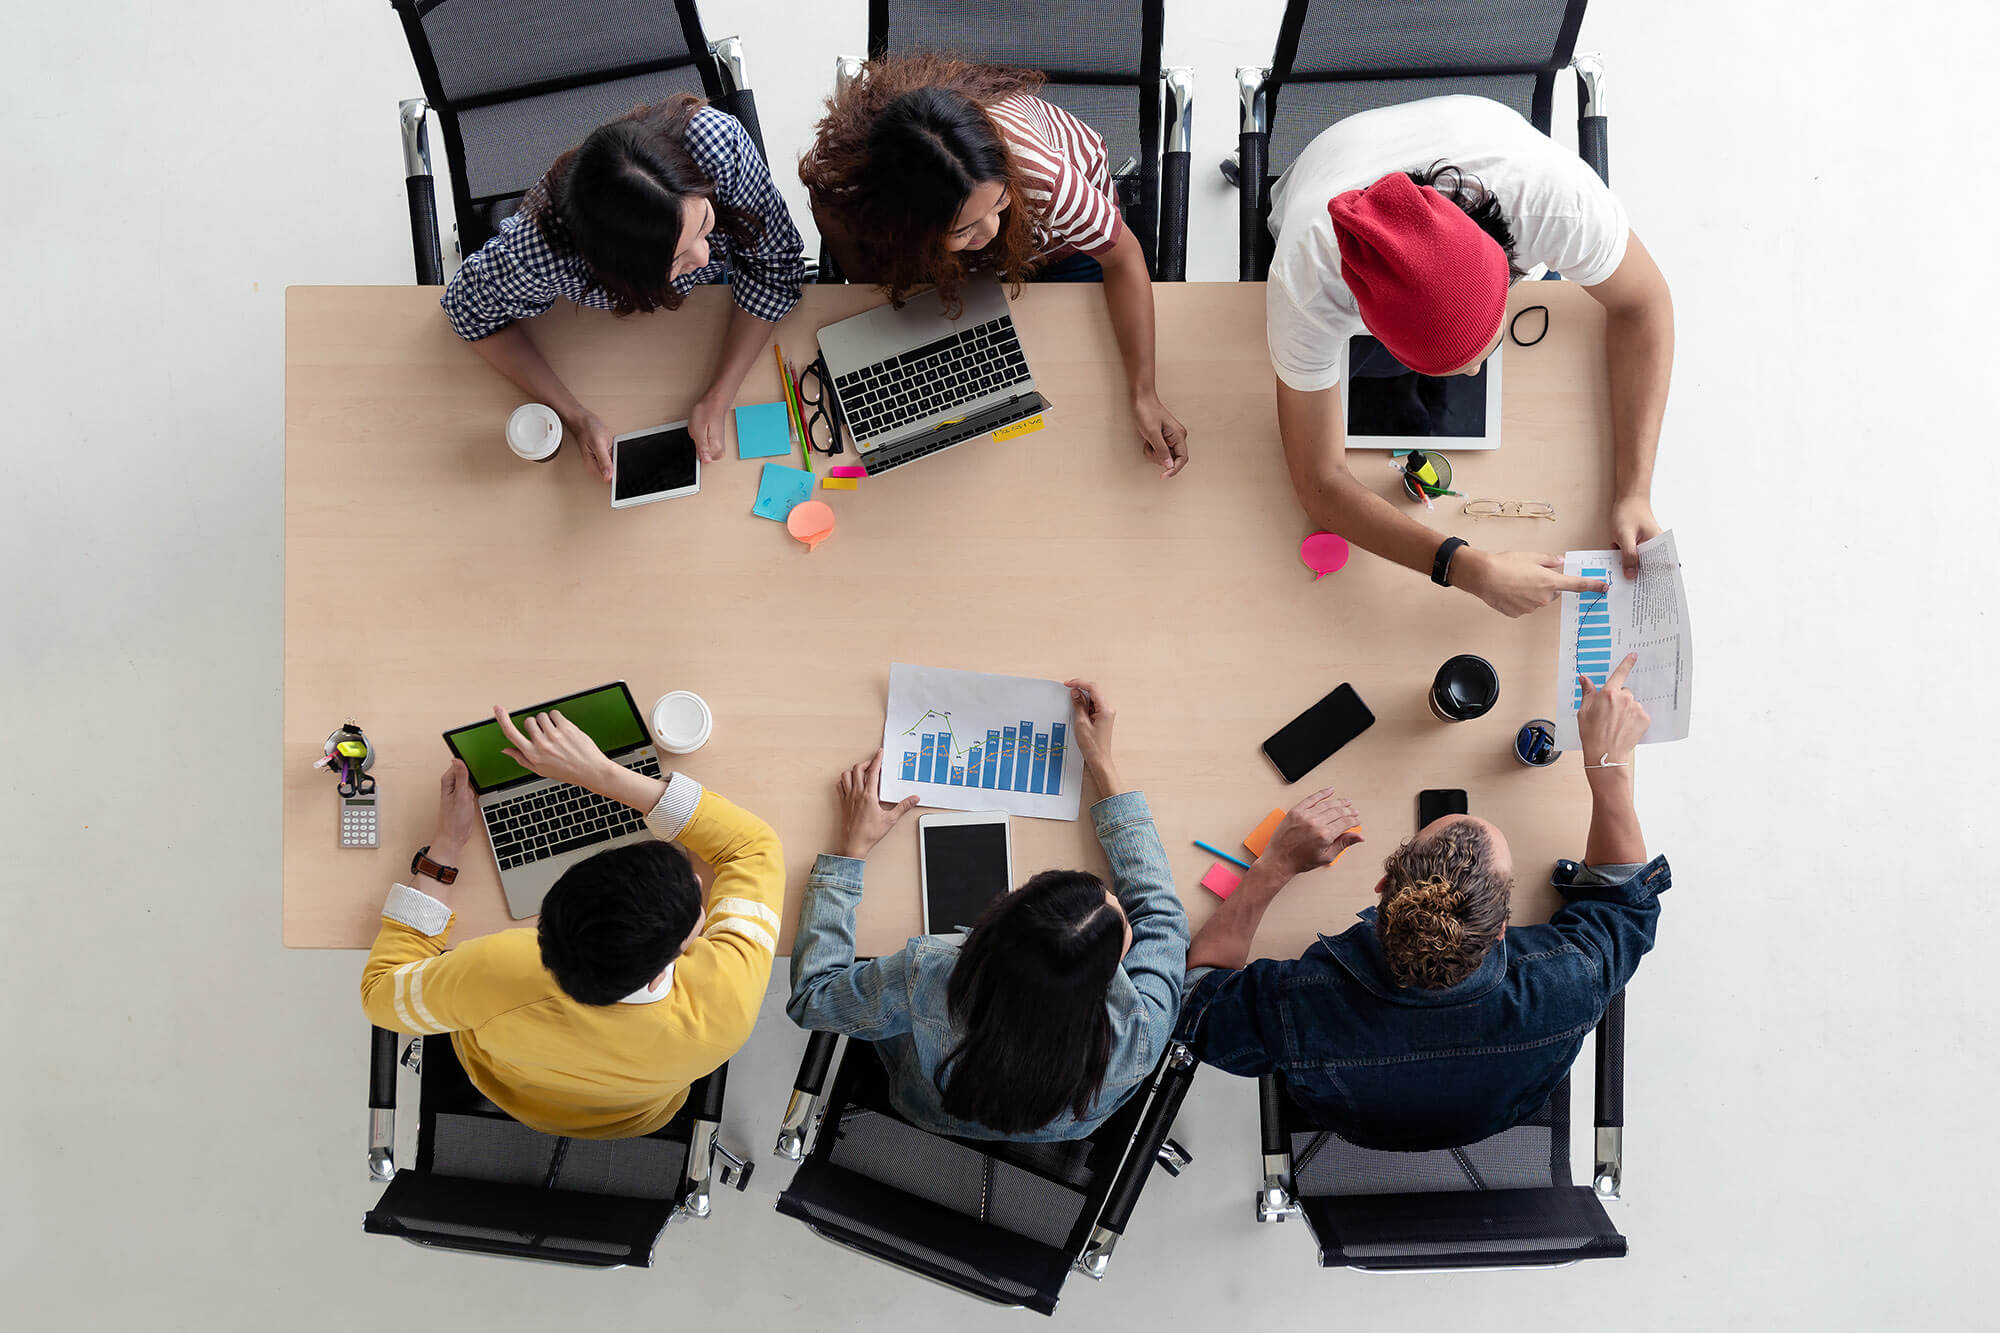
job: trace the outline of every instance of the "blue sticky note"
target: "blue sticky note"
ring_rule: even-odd
[[[740,406],[735,409],[736,426],[740,459],[747,460],[789,454],[794,447],[786,403],[778,402]]]
[[[812,474],[802,469],[767,462],[763,467],[758,495],[752,509],[755,515],[783,523],[796,505],[810,498],[814,480]]]

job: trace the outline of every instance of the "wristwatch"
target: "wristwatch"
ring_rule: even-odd
[[[1444,540],[1435,554],[1431,576],[1433,582],[1442,587],[1449,587],[1449,568],[1456,550],[1468,544],[1465,540],[1454,536]]]
[[[426,844],[413,855],[410,868],[412,875],[428,875],[445,886],[454,883],[459,873],[458,868],[440,864],[429,857],[430,845]]]

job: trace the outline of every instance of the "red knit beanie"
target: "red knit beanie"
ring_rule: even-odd
[[[1441,375],[1463,368],[1489,346],[1504,317],[1510,273],[1504,249],[1449,199],[1430,187],[1418,186],[1404,173],[1389,173],[1367,188],[1340,193],[1328,205],[1341,257],[1341,271],[1369,332],[1406,366],[1422,374]]]

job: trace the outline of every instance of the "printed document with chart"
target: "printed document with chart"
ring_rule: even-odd
[[[1060,682],[894,663],[891,667],[883,737],[883,763],[879,785],[879,798],[890,803],[915,794],[924,807],[970,811],[1003,810],[1015,815],[1065,820],[1078,819],[1083,762],[1072,736],[1072,705],[1068,689]]]
[[[1608,581],[1608,593],[1563,593],[1557,668],[1560,707],[1555,729],[1556,745],[1565,750],[1581,748],[1575,713],[1581,701],[1580,673],[1600,686],[1628,652],[1638,656],[1626,684],[1648,711],[1652,722],[1641,743],[1683,739],[1688,735],[1692,684],[1692,646],[1686,595],[1674,535],[1670,530],[1639,546],[1639,576],[1627,580],[1618,549],[1566,552],[1564,573]]]

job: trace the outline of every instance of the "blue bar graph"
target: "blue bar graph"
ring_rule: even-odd
[[[1604,684],[1610,673],[1612,638],[1608,597],[1597,597],[1590,601],[1581,601],[1585,594],[1579,594],[1581,610],[1577,625],[1576,656],[1577,672],[1599,686]],[[1610,574],[1608,568],[1581,568],[1580,577],[1606,580]],[[1582,699],[1582,686],[1574,686],[1572,708],[1580,707]]]
[[[1029,795],[1053,796],[1061,794],[1063,765],[1068,751],[1068,725],[1063,722],[1046,723],[1040,730],[1032,719],[1022,719],[1016,724],[988,730],[961,753],[959,739],[950,716],[938,713],[930,731],[918,732],[924,721],[905,734],[913,749],[901,753],[900,773],[904,782],[1016,792]]]
[[[1049,748],[1049,738],[1047,733],[1037,732],[1034,737],[1033,748],[1033,763],[1029,789],[1031,793],[1042,794],[1044,790]]]
[[[901,779],[907,781],[912,781],[916,779],[918,756],[913,752],[905,752],[903,756]]]
[[[1002,736],[1000,730],[987,730],[984,750],[982,779],[980,785],[984,788],[991,789],[997,786],[997,773]]]
[[[983,745],[975,743],[970,749],[965,765],[966,777],[965,785],[975,787],[982,786],[982,759]]]
[[[917,781],[929,783],[934,781],[933,772],[935,757],[935,734],[926,733],[921,736],[921,747]]]
[[[1050,732],[1050,761],[1045,793],[1049,795],[1059,795],[1065,754],[1065,741],[1066,725],[1062,723],[1053,723]]]
[[[1015,742],[1015,780],[1012,789],[1019,792],[1028,792],[1028,784],[1033,732],[1033,722],[1024,719],[1018,724]]]
[[[1004,727],[998,781],[998,788],[1012,790],[1014,786],[1013,779],[1016,744],[1016,731],[1014,727]]]
[[[948,785],[957,786],[965,785],[966,766],[954,764],[951,768],[950,780]]]

